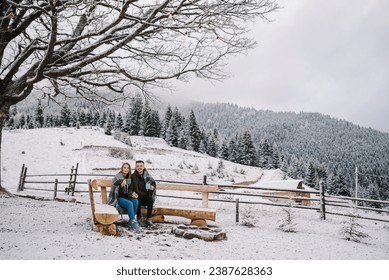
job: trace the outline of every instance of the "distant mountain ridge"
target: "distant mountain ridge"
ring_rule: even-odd
[[[372,175],[359,178],[361,185],[367,188],[372,185],[380,188],[379,197],[389,198],[389,134],[370,128],[365,128],[349,122],[318,113],[311,113],[275,112],[267,110],[258,110],[225,103],[196,103],[186,106],[194,111],[200,126],[207,129],[217,129],[220,135],[230,137],[245,130],[249,130],[253,137],[254,142],[259,143],[262,139],[266,139],[277,144],[283,154],[291,158],[295,156],[306,161],[317,161],[324,164],[329,171],[343,173],[348,183],[353,186],[356,166],[361,173]]]

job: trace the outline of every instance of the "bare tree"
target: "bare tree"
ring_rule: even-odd
[[[81,98],[92,101],[98,100],[107,102],[126,97],[128,93],[137,90],[149,95],[155,87],[166,86],[165,82],[171,79],[186,79],[192,75],[203,78],[220,80],[225,77],[223,67],[228,56],[244,52],[254,46],[255,42],[247,36],[247,23],[259,18],[266,19],[266,15],[279,8],[273,0],[82,0],[0,0],[0,138],[4,120],[11,106],[23,100],[34,91],[41,91],[44,97],[54,101],[63,94],[68,98]]]

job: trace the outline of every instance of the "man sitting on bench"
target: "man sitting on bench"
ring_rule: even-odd
[[[156,182],[146,169],[142,160],[137,160],[135,170],[131,177],[131,184],[134,190],[138,195],[139,206],[137,212],[137,218],[139,224],[143,224],[142,221],[141,210],[141,206],[147,206],[147,214],[145,224],[147,226],[152,226],[153,224],[151,219],[153,207],[155,199],[156,193]]]

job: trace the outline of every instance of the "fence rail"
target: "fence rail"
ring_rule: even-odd
[[[237,215],[236,219],[238,223],[239,215],[238,216],[239,204],[266,205],[278,207],[290,207],[286,202],[291,201],[296,202],[291,207],[300,209],[315,210],[319,212],[322,219],[326,219],[326,214],[332,215],[349,216],[353,216],[348,213],[339,213],[326,210],[327,207],[338,209],[351,208],[360,209],[369,212],[389,213],[388,209],[369,207],[357,205],[362,202],[374,203],[384,205],[389,205],[389,201],[366,199],[331,195],[325,194],[324,184],[320,184],[320,190],[290,189],[283,189],[259,187],[251,187],[240,185],[217,185],[220,191],[208,193],[217,195],[219,198],[209,198],[209,201],[227,203],[234,203],[236,206]],[[78,162],[75,167],[71,166],[71,172],[67,174],[27,174],[27,167],[23,164],[19,180],[18,191],[32,190],[37,191],[53,192],[53,199],[57,199],[57,193],[61,192],[72,196],[76,193],[88,193],[88,190],[76,190],[77,185],[87,184],[87,179],[99,177],[112,177],[116,174],[82,174],[78,173]],[[156,180],[157,182],[162,183],[181,184],[198,186],[207,185],[207,177],[203,176],[203,183],[173,181],[169,180]],[[158,194],[159,197],[163,197],[179,199],[201,200],[201,198],[174,195]],[[52,184],[53,188],[51,189],[25,186],[28,184]],[[380,219],[372,217],[358,216],[358,218],[376,221],[389,222],[389,219]],[[256,201],[246,201],[236,197],[245,197],[258,198],[263,199]],[[29,178],[42,178],[53,177],[53,181],[47,180],[29,180]],[[317,202],[316,206],[309,205],[302,205],[302,201],[309,202]],[[230,189],[235,190],[250,190],[250,193],[233,191],[226,191]],[[69,180],[58,181],[58,178],[69,176]],[[67,185],[63,190],[58,189],[58,185]],[[289,195],[277,195],[276,192],[289,193]],[[81,181],[79,177],[87,177],[86,181]],[[306,194],[317,196],[315,197],[305,197]],[[229,198],[221,198],[223,196],[228,196]],[[275,193],[269,194],[269,191]],[[284,201],[284,203],[279,202]]]

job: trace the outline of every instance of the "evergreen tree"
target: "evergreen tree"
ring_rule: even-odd
[[[312,188],[316,188],[317,190],[317,181],[316,170],[313,163],[311,161],[308,166],[307,173],[305,177],[305,184],[308,186]]]
[[[45,127],[53,127],[54,125],[53,119],[53,115],[49,114],[47,114],[45,118]]]
[[[86,124],[86,115],[84,110],[81,110],[78,115],[79,115],[79,121],[81,126],[85,126]]]
[[[205,154],[206,152],[206,145],[204,139],[202,139],[200,143],[200,148],[199,146],[198,152],[203,153]]]
[[[91,122],[92,127],[93,126],[97,126],[100,118],[100,115],[98,111],[96,111],[93,115]]]
[[[35,128],[34,120],[33,119],[30,115],[27,115],[26,124],[27,122],[27,127],[28,129],[32,129]]]
[[[154,110],[151,113],[151,119],[152,123],[151,130],[151,136],[156,137],[160,137],[161,131],[161,124],[158,111]]]
[[[280,153],[278,148],[276,144],[274,142],[273,146],[272,163],[274,169],[279,169],[281,166],[281,162]]]
[[[71,117],[70,119],[71,113],[68,107],[67,103],[64,103],[66,104],[62,107],[60,115],[60,125],[68,127],[70,126]]]
[[[14,117],[8,117],[8,120],[7,118],[5,126],[11,129],[14,129],[15,128],[15,124]]]
[[[26,126],[27,121],[26,120],[26,116],[24,113],[20,116],[19,123],[18,127],[21,128],[25,128]]]
[[[199,151],[200,150],[201,140],[201,132],[197,123],[195,115],[193,111],[194,110],[191,110],[189,118],[189,131],[190,139],[192,146],[191,148],[195,151]]]
[[[217,157],[217,149],[215,141],[213,136],[211,134],[208,138],[207,150],[207,154],[213,157]]]
[[[129,134],[132,135],[139,135],[141,131],[142,127],[141,128],[142,117],[142,113],[143,103],[142,98],[140,94],[137,94],[136,96],[132,98],[132,100],[129,111],[129,117],[127,120],[131,122],[128,124],[129,128]]]
[[[379,192],[377,184],[373,183],[370,183],[367,190],[368,196],[368,198],[374,200],[380,200]],[[381,209],[382,207],[381,203],[373,202],[367,202],[367,206],[370,207]]]
[[[272,154],[270,146],[267,140],[268,139],[264,139],[260,142],[258,150],[258,166],[265,169],[269,169],[269,167],[273,167],[272,158]]]
[[[147,136],[149,137],[153,136],[153,131],[152,116],[152,112],[149,106],[147,99],[145,101],[143,110],[141,116],[141,129],[139,133],[141,135]]]
[[[41,100],[39,98],[38,103],[38,105],[36,111],[35,118],[35,122],[38,128],[39,128],[43,127],[44,123],[43,109],[42,108]]]
[[[74,127],[78,125],[78,126],[80,125],[79,120],[79,114],[77,112],[73,111],[72,114],[71,118],[71,122],[73,126]]]
[[[85,114],[85,125],[90,126],[92,125],[93,119],[92,112],[89,110],[87,110]]]
[[[107,120],[107,115],[104,109],[101,115],[100,115],[98,123],[99,127],[104,128],[105,125]]]
[[[337,173],[334,173],[330,180],[328,188],[328,193],[339,196],[351,196],[351,193],[349,187],[347,187],[345,178],[341,173],[335,172]]]
[[[236,144],[234,139],[232,138],[231,138],[229,143],[228,150],[228,160],[233,162],[237,162],[238,158],[238,153]]]
[[[176,147],[178,147],[179,139],[179,130],[178,132],[177,126],[175,122],[175,119],[172,117],[170,120],[170,121],[169,125],[166,131],[166,142],[170,145]]]
[[[128,109],[125,115],[125,119],[123,127],[123,132],[130,134],[130,128],[132,116],[131,115],[130,109]]]
[[[61,126],[61,117],[57,115],[54,117],[54,127],[58,127]]]
[[[228,160],[229,154],[228,146],[227,141],[227,139],[224,139],[220,148],[219,152],[219,156],[221,159]]]
[[[123,123],[123,119],[121,113],[119,112],[117,117],[116,118],[115,126],[114,127],[116,131],[123,131],[124,128]]]
[[[241,139],[241,163],[247,165],[251,166],[255,166],[257,165],[257,161],[256,152],[252,139],[251,134],[247,131],[245,131]]]
[[[172,118],[172,110],[170,105],[169,104],[166,110],[165,115],[165,116],[164,120],[162,124],[161,137],[166,140],[166,132],[169,126],[171,118]]]
[[[113,115],[110,113],[108,114],[107,115],[107,119],[105,129],[105,134],[108,135],[112,135],[111,130],[112,132],[114,121]]]

